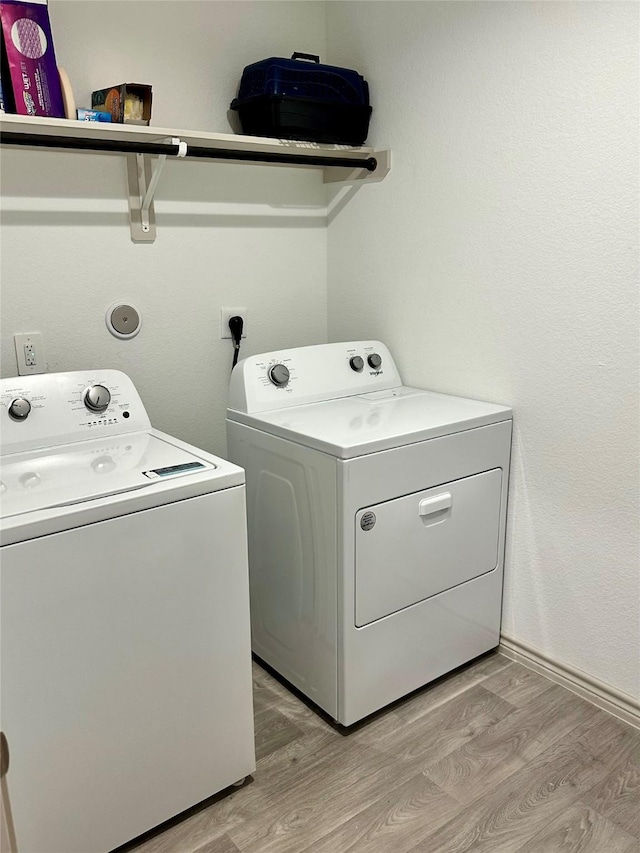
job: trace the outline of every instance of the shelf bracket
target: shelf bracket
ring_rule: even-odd
[[[154,201],[155,193],[167,156],[162,154],[152,161],[151,155],[135,153],[127,155],[127,168],[131,238],[134,243],[154,242],[156,238],[156,231]],[[185,157],[187,153],[187,144],[176,137],[172,137],[168,142],[179,147],[177,158]]]
[[[348,168],[331,166],[325,168],[323,177],[324,183],[349,183],[354,184],[378,182],[383,180],[389,172],[391,167],[391,154],[390,150],[375,150],[372,155],[375,159],[377,164],[375,170],[372,172],[362,168],[354,168],[350,170]]]

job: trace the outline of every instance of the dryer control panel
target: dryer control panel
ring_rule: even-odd
[[[41,447],[78,442],[88,438],[112,436],[151,429],[151,425],[146,411],[131,379],[122,372],[115,370],[102,370],[26,375],[0,380],[0,437],[2,454],[16,453]]]
[[[229,408],[237,411],[252,413],[329,400],[399,387],[402,382],[392,357],[385,345],[377,341],[359,341],[312,346],[271,352],[250,357],[239,362],[232,372],[229,393]]]

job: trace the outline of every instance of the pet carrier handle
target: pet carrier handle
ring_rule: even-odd
[[[294,52],[291,58],[292,60],[301,59],[307,60],[320,64],[320,57],[317,55],[307,54],[309,53]]]

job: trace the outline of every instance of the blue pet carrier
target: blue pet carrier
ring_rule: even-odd
[[[247,66],[243,71],[238,96],[231,104],[231,109],[238,111],[243,133],[252,135],[353,145],[361,145],[366,140],[371,112],[368,83],[355,71],[335,66],[320,64],[318,56],[295,52],[291,59],[271,58]]]

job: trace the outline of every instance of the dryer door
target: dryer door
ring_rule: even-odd
[[[361,627],[495,569],[498,563],[499,520],[502,470],[497,468],[492,470],[359,510],[355,518],[356,559],[355,564],[355,625]]]

